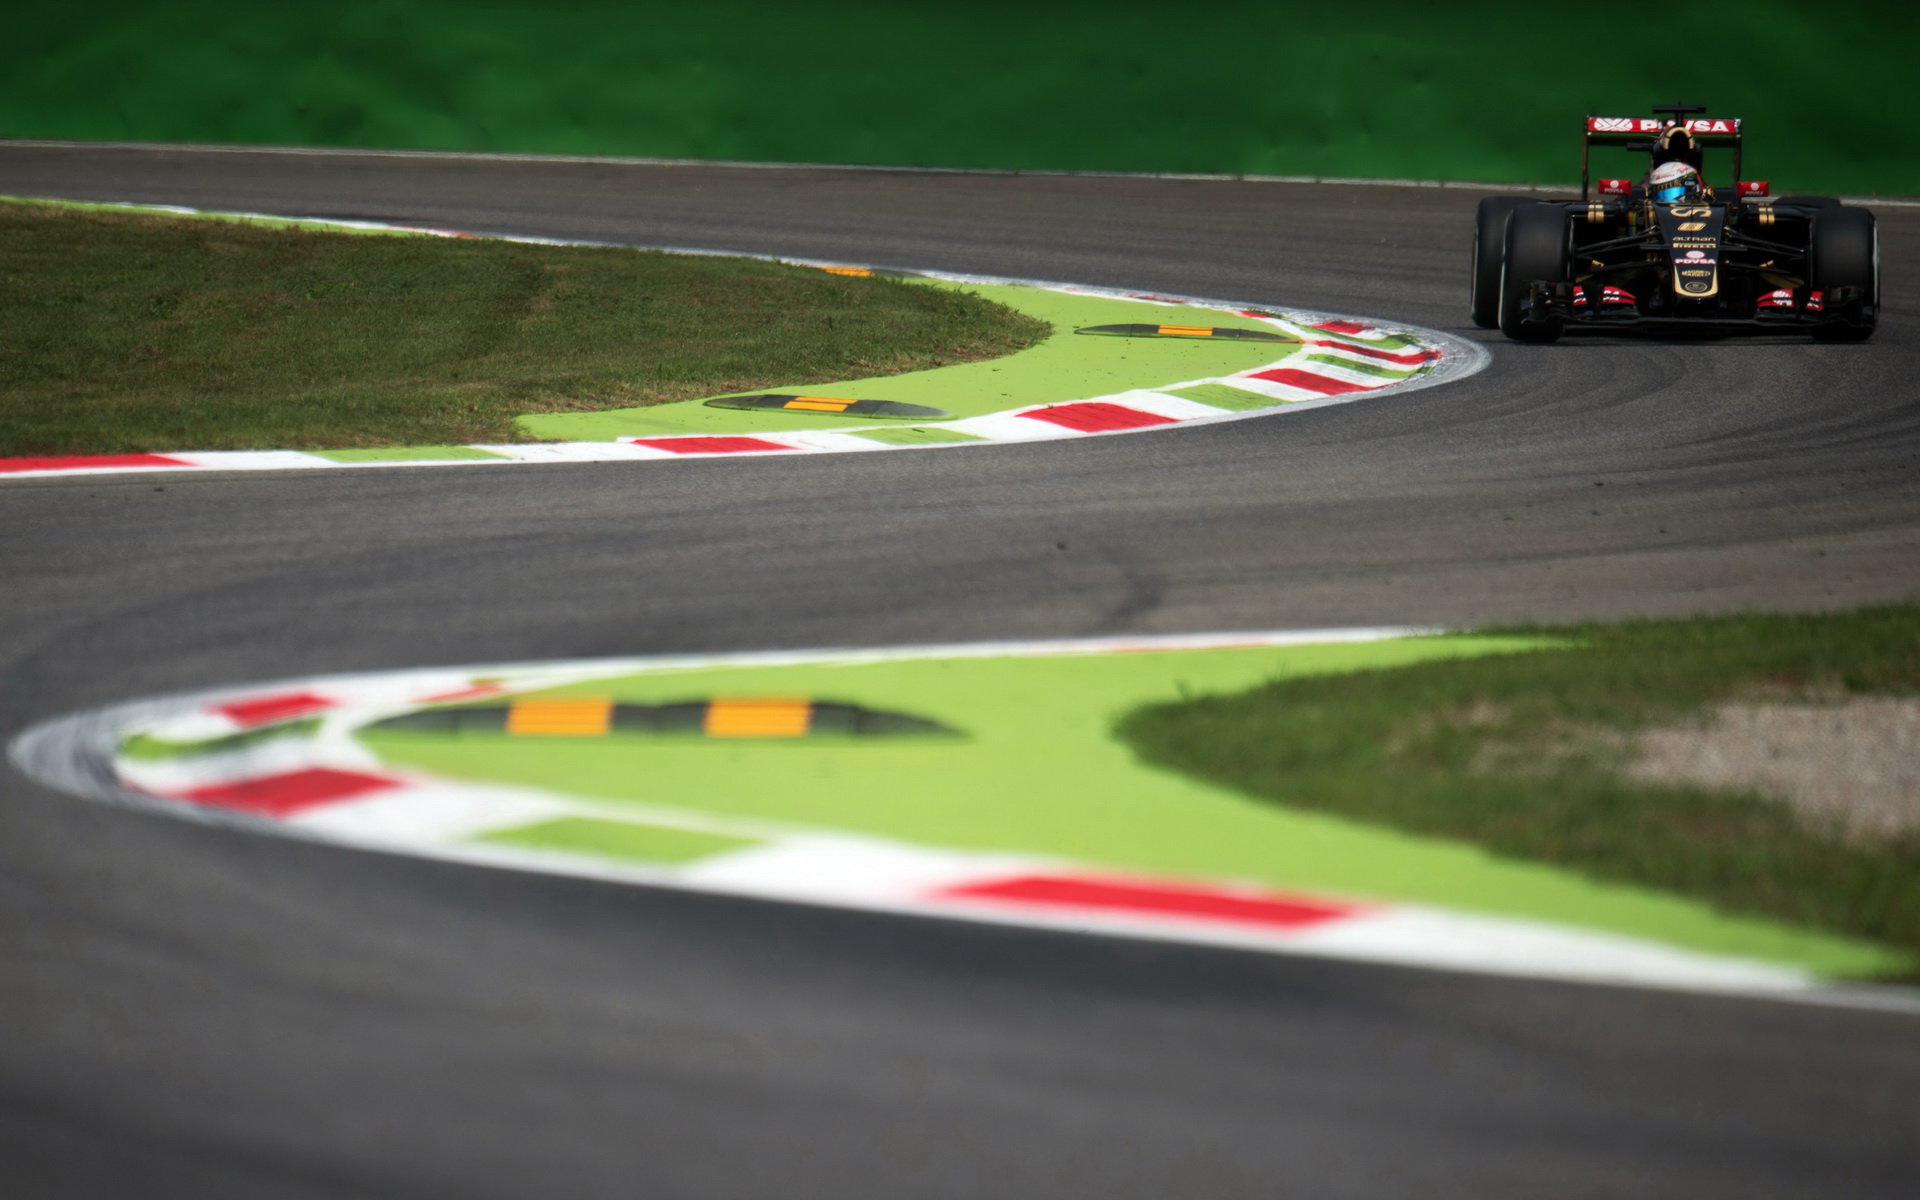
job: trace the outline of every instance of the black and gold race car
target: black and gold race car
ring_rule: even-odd
[[[1570,331],[1636,331],[1671,335],[1804,332],[1821,341],[1860,341],[1872,336],[1880,305],[1877,229],[1871,211],[1817,195],[1770,198],[1767,182],[1741,180],[1741,121],[1706,117],[1701,106],[1656,106],[1654,118],[1587,118],[1579,200],[1552,200],[1506,196],[1483,198],[1478,207],[1471,268],[1471,313],[1476,324],[1524,342],[1550,342]],[[1641,180],[1588,177],[1593,146],[1620,146],[1650,155],[1650,171]],[[1731,148],[1731,179],[1722,189],[1705,182],[1705,149]]]

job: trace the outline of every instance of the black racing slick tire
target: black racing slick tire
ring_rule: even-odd
[[[1527,286],[1536,281],[1564,281],[1569,279],[1569,221],[1564,208],[1546,203],[1530,203],[1515,207],[1507,217],[1499,291],[1499,329],[1512,340],[1541,343],[1555,341],[1564,330],[1564,319],[1530,320],[1525,317]]]
[[[1877,228],[1873,214],[1867,209],[1838,206],[1819,212],[1811,224],[1809,255],[1810,267],[1809,287],[1826,293],[1838,288],[1859,288],[1865,296],[1864,319],[1857,323],[1816,326],[1811,333],[1816,340],[1838,342],[1863,341],[1872,336],[1877,320],[1880,297]]]
[[[1507,217],[1515,208],[1530,201],[1517,197],[1486,197],[1478,203],[1470,267],[1470,309],[1473,323],[1480,328],[1493,329],[1499,326],[1499,281]]]
[[[1790,196],[1780,198],[1774,201],[1775,205],[1820,209],[1840,208],[1841,202],[1837,199],[1831,197],[1809,196]]]

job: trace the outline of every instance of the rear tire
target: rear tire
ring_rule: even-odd
[[[1534,281],[1566,281],[1569,277],[1568,243],[1570,227],[1566,212],[1560,206],[1544,203],[1531,203],[1515,207],[1507,217],[1499,292],[1499,329],[1514,341],[1542,343],[1555,341],[1564,330],[1565,321],[1558,317],[1537,321],[1524,318],[1527,286]]]
[[[1867,340],[1874,332],[1880,300],[1878,262],[1877,223],[1869,210],[1836,205],[1819,213],[1812,222],[1810,234],[1810,288],[1824,292],[1843,287],[1863,288],[1869,311],[1865,324],[1816,326],[1811,332],[1816,340],[1827,342],[1854,342]]]
[[[1530,201],[1517,197],[1487,197],[1478,204],[1470,267],[1470,309],[1473,323],[1480,328],[1493,329],[1499,326],[1501,263],[1507,217],[1514,209]]]

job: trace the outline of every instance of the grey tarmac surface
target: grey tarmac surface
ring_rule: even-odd
[[[1499,620],[1848,606],[1920,593],[1920,410],[1915,387],[1920,211],[1881,212],[1889,319],[1865,347],[1776,342],[1504,344],[1466,324],[1464,273],[1472,191],[1381,187],[38,148],[0,144],[0,193],[159,202],[782,254],[1165,290],[1406,320],[1490,342],[1493,366],[1466,384],[1269,420],[1077,443],[764,461],[13,481],[0,486],[0,737],[40,717],[124,698],[304,673],[540,657],[1150,631]],[[0,811],[0,1194],[27,1197],[575,1197],[1910,1196],[1920,1189],[1920,1024],[1911,1017],[1293,960],[757,904],[457,868],[249,836],[68,801],[6,773]]]

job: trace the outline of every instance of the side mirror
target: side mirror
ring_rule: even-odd
[[[1738,181],[1736,185],[1736,196],[1743,198],[1756,196],[1764,197],[1769,195],[1769,181]]]
[[[1628,179],[1610,179],[1599,179],[1597,188],[1598,194],[1612,196],[1627,196],[1631,193],[1632,181]]]

